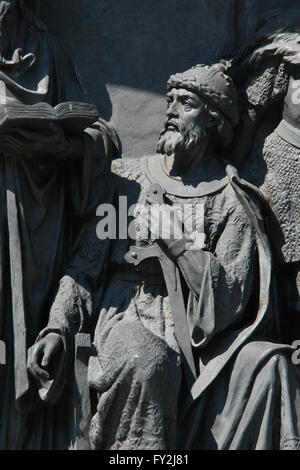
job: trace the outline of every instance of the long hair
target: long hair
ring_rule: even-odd
[[[233,126],[229,120],[218,108],[211,103],[207,102],[205,105],[206,112],[207,112],[211,123],[213,123],[213,129],[214,143],[215,147],[219,150],[223,149],[229,146],[234,137],[234,130]]]

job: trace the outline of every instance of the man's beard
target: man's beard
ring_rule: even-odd
[[[172,130],[168,128],[169,122],[165,122],[165,129],[161,133],[157,145],[157,152],[163,154],[169,155],[174,155],[175,159],[180,155],[189,153],[192,150],[200,145],[203,140],[207,135],[207,129],[202,125],[198,123],[188,129],[181,125],[176,122],[176,128]]]

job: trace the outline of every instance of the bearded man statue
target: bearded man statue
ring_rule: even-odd
[[[299,447],[299,372],[291,363],[292,347],[278,343],[278,319],[273,297],[272,257],[262,218],[263,199],[257,189],[239,178],[236,169],[224,159],[226,148],[232,139],[239,116],[235,87],[226,73],[225,64],[210,66],[201,65],[170,77],[168,84],[166,122],[158,143],[158,155],[136,159],[120,159],[113,162],[111,201],[116,205],[121,195],[119,233],[109,229],[110,236],[102,243],[104,224],[88,226],[76,257],[66,273],[51,310],[49,324],[42,333],[39,343],[41,362],[51,341],[46,338],[55,329],[58,335],[67,336],[83,330],[97,311],[97,324],[94,337],[95,353],[89,361],[89,384],[97,391],[98,399],[91,426],[91,447],[98,449],[270,449]],[[125,234],[122,205],[126,196],[128,207],[135,206],[125,219]],[[164,199],[157,204],[154,196],[160,193]],[[151,217],[147,216],[146,208],[151,208]]]
[[[59,280],[63,273],[82,219],[95,212],[97,206],[102,200],[110,169],[110,159],[113,148],[111,137],[112,133],[103,121],[70,138],[57,124],[46,130],[17,127],[9,131],[1,132],[0,163],[0,205],[1,209],[0,250],[0,339],[5,342],[7,350],[7,364],[0,368],[0,449],[40,449],[69,448],[72,431],[67,418],[67,407],[63,399],[59,407],[52,407],[40,401],[34,377],[27,373],[27,349],[33,345],[39,333],[47,324],[49,311]],[[45,26],[38,16],[39,1],[30,0],[0,1],[0,108],[6,105],[32,105],[43,102],[53,106],[66,101],[85,102],[90,101],[83,88],[76,68],[60,41],[47,32]]]

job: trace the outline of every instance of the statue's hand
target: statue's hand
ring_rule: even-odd
[[[183,237],[182,223],[175,209],[174,208],[165,204],[156,204],[151,203],[148,213],[144,212],[141,215],[144,224],[147,225],[149,230],[156,240],[161,240],[168,246],[176,240]]]
[[[63,342],[62,338],[59,334],[51,332],[32,346],[28,351],[27,370],[38,380],[49,380],[49,373],[47,369],[51,362],[54,356],[59,350],[63,348]]]
[[[42,131],[37,131],[26,129],[16,129],[4,135],[2,141],[2,150],[6,155],[19,156],[43,157],[43,155],[52,155],[61,158],[66,158],[72,154],[72,150],[76,147],[73,144],[72,139],[67,138],[63,130],[57,124],[51,123],[48,130]],[[78,138],[77,147],[80,146]]]

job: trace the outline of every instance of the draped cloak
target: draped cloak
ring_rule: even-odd
[[[297,448],[299,444],[299,371],[291,362],[292,347],[281,343],[277,316],[271,251],[264,227],[263,204],[256,188],[241,180],[232,166],[222,167],[216,180],[189,187],[165,176],[162,157],[155,156],[138,160],[125,159],[113,161],[112,200],[116,203],[116,196],[128,196],[128,207],[137,203],[135,213],[128,215],[128,227],[134,221],[138,224],[138,213],[151,183],[159,183],[166,191],[166,198],[175,205],[194,202],[204,204],[205,248],[172,255],[186,282],[187,308],[181,314],[187,318],[189,334],[186,340],[192,345],[197,365],[197,378],[185,397],[180,390],[182,377],[177,359],[182,357],[175,331],[171,305],[157,260],[148,260],[136,274],[129,271],[123,256],[134,241],[122,236],[113,241],[96,239],[97,220],[92,220],[85,232],[79,249],[62,280],[50,314],[48,325],[41,335],[54,331],[66,336],[85,329],[90,317],[96,315],[97,324],[93,338],[97,353],[89,361],[89,383],[99,394],[98,405],[91,426],[91,443],[97,449],[183,449],[264,449]],[[110,260],[111,268],[109,276],[105,268]]]
[[[31,431],[25,418],[19,415],[23,410],[23,401],[32,387],[26,369],[26,351],[35,341],[39,333],[47,323],[50,309],[57,285],[69,256],[81,221],[95,211],[102,198],[110,164],[109,160],[112,148],[108,127],[101,120],[83,132],[84,154],[79,158],[66,160],[47,155],[34,159],[27,156],[16,157],[6,156],[0,151],[0,209],[1,213],[0,238],[0,339],[6,343],[7,353],[7,364],[0,367],[0,448],[5,449],[27,448],[31,449],[65,447],[69,445],[63,425],[57,426],[55,431],[53,412],[45,418],[43,410],[39,411],[38,426],[31,417]],[[63,101],[90,101],[82,87],[80,76],[61,42],[46,31],[41,31],[27,24],[21,15],[16,14],[5,55],[0,58],[0,93],[2,102],[20,102],[30,105],[40,102],[46,102],[54,106]],[[54,435],[63,436],[59,443],[55,443]]]

